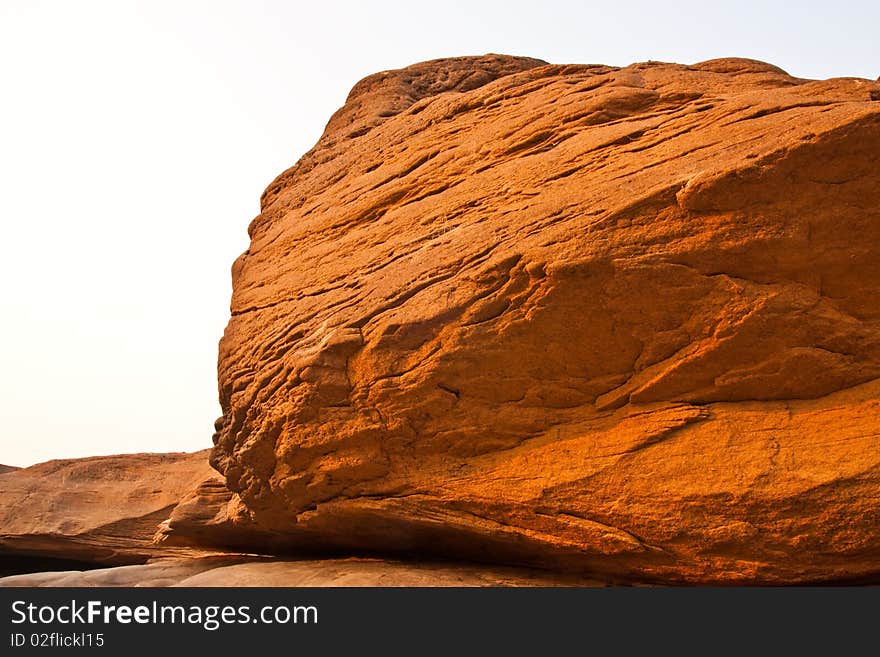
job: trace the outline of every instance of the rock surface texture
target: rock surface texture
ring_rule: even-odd
[[[158,524],[165,520],[184,495],[213,472],[207,462],[207,451],[188,454],[134,454],[76,459],[56,460],[0,474],[0,572],[4,567],[4,561],[24,556],[36,558],[43,557],[113,565],[139,562],[162,553],[152,545]]]
[[[356,558],[286,561],[249,559],[244,557],[217,556],[208,558],[174,558],[160,559],[148,564],[123,566],[96,570],[32,573],[0,578],[0,587],[42,586],[87,587],[121,586],[156,587],[172,586],[193,587],[394,587],[566,586],[599,584],[545,571],[498,566],[469,564],[409,562]]]
[[[166,526],[166,541],[256,542],[273,548],[402,552],[562,568],[615,580],[749,583],[870,581],[880,569],[880,83],[861,79],[803,80],[761,62],[729,58],[689,66],[649,62],[626,67],[549,65],[533,59],[488,56],[434,61],[372,76],[357,84],[314,148],[270,185],[250,229],[251,246],[233,265],[232,317],[220,346],[219,381],[223,416],[218,422],[211,462],[226,478],[196,491]]]

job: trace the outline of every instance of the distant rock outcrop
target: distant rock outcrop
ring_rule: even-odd
[[[111,565],[142,562],[148,558],[163,553],[152,545],[158,524],[167,518],[171,511],[184,495],[213,472],[207,462],[207,450],[189,454],[133,454],[52,461],[13,471],[0,476],[0,571],[4,560],[27,556]]]
[[[275,549],[381,551],[541,565],[639,581],[780,583],[874,577],[880,565],[880,84],[860,79],[804,80],[752,59],[722,59],[689,66],[651,62],[625,67],[565,65],[495,55],[434,61],[369,77],[357,85],[316,146],[265,190],[261,213],[250,225],[251,246],[233,265],[232,317],[221,343],[219,373],[222,408],[212,458],[232,493],[217,483],[194,493],[163,531],[168,542],[256,540]]]

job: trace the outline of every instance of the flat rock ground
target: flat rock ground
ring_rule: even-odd
[[[77,571],[38,572],[0,578],[0,587],[132,587],[227,587],[427,587],[538,586],[601,585],[596,581],[544,571],[475,564],[423,563],[357,558],[284,561],[232,555],[219,555],[211,557],[159,559],[146,564]]]

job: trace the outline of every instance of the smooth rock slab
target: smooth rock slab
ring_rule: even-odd
[[[170,559],[148,564],[84,571],[37,573],[0,578],[0,587],[16,586],[91,587],[113,586],[250,587],[437,587],[460,586],[470,587],[493,586],[594,586],[596,582],[533,570],[465,564],[435,563],[416,563],[369,559],[343,559],[280,561],[248,561],[242,558],[216,557],[208,559]]]
[[[140,563],[163,552],[153,547],[153,539],[160,523],[165,520],[187,492],[215,473],[208,464],[206,451],[193,453],[135,454],[56,460],[0,474],[0,559],[6,556],[27,555],[110,564]]]

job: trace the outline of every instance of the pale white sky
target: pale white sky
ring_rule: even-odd
[[[26,465],[46,459],[139,451],[189,451],[208,447],[216,415],[216,347],[228,316],[230,264],[247,245],[246,229],[265,186],[312,145],[353,84],[367,74],[438,57],[493,52],[533,56],[555,63],[602,63],[620,65],[649,59],[690,63],[727,55],[764,59],[802,77],[858,76],[876,79],[880,72],[880,3],[874,2],[540,2],[449,2],[293,2],[79,1],[0,0],[0,286],[0,464]]]

